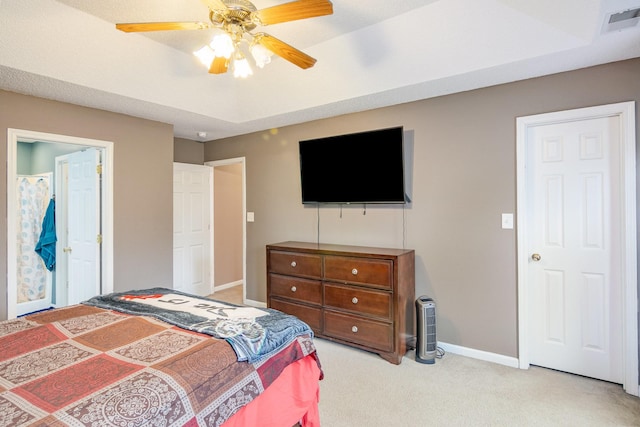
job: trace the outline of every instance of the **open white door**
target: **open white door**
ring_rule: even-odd
[[[100,151],[94,148],[88,149],[68,155],[68,246],[62,249],[68,258],[68,305],[79,303],[96,295],[100,294],[100,279],[101,275],[100,256],[101,243],[100,228]]]
[[[212,266],[213,262],[211,252],[212,229],[211,224],[212,210],[211,206],[212,184],[212,168],[207,166],[178,163],[174,163],[173,202],[174,221],[173,232],[174,263],[173,270],[174,279],[173,288],[197,295],[205,296],[212,293],[213,281]]]

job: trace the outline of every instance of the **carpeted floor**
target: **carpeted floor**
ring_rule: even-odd
[[[433,365],[420,364],[414,361],[414,351],[408,352],[400,365],[393,365],[373,354],[321,339],[315,339],[325,376],[320,389],[320,414],[323,427],[463,426],[640,426],[640,399],[624,393],[622,386],[537,367],[523,370],[447,353]]]
[[[241,285],[237,285],[227,289],[221,290],[207,296],[209,298],[225,302],[227,302],[239,305],[243,305],[243,289]]]

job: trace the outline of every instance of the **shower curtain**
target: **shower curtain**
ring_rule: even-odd
[[[17,221],[17,303],[41,300],[50,297],[47,293],[47,284],[51,282],[51,274],[46,268],[40,256],[34,251],[41,232],[43,219],[51,196],[51,174],[30,176],[18,176],[17,181],[18,212]]]

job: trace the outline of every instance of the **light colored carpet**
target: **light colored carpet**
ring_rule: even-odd
[[[376,355],[325,340],[316,338],[316,345],[325,376],[320,385],[320,414],[322,427],[461,426],[640,426],[640,399],[625,393],[620,385],[600,381],[537,367],[522,370],[453,354],[446,354],[433,365],[426,365],[415,362],[413,351],[408,352],[400,365],[390,364]]]
[[[207,296],[207,298],[214,299],[219,301],[228,302],[233,304],[242,305],[243,303],[243,290],[242,285],[238,285],[222,290],[220,290]]]

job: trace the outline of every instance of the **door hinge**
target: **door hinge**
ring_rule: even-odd
[[[102,175],[102,164],[98,164],[96,167],[96,171],[98,175]]]
[[[97,237],[97,242],[98,244],[102,244],[102,241],[103,239],[101,234],[98,234]]]

